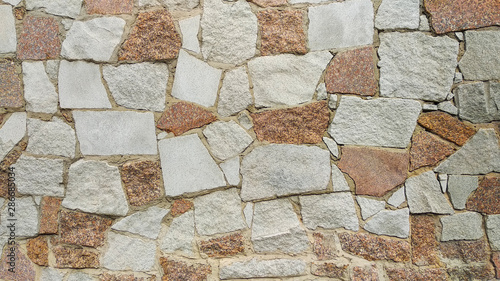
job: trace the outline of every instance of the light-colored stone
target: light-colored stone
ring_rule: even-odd
[[[258,260],[254,258],[252,260],[236,262],[225,266],[221,266],[219,276],[222,280],[229,279],[254,278],[289,277],[300,276],[306,274],[306,262],[302,260],[281,259],[267,260]]]
[[[151,240],[144,240],[137,238],[133,238],[123,235],[110,232],[107,239],[108,249],[104,254],[101,260],[102,267],[112,270],[121,270],[144,271],[148,271],[152,270],[155,264],[156,248],[156,243]]]
[[[66,280],[67,281],[97,281],[98,279],[84,272],[71,272],[68,276]]]
[[[56,269],[48,267],[42,267],[40,279],[40,281],[62,281],[64,276],[64,273]]]
[[[289,3],[292,4],[307,3],[316,4],[325,2],[329,2],[329,0],[289,0]]]
[[[455,32],[455,34],[456,38],[460,41],[464,41],[465,37],[464,38],[464,33],[462,32]]]
[[[62,16],[66,16],[72,18],[76,18],[80,13],[81,8],[83,0],[26,0],[26,9],[31,10],[43,8],[46,13]]]
[[[164,217],[169,211],[165,209],[154,206],[146,210],[138,212],[126,217],[115,223],[112,227],[112,229],[128,232],[146,237],[146,238],[155,239],[158,237],[161,227],[161,223]]]
[[[486,230],[491,249],[494,251],[500,251],[500,215],[488,215],[486,219]]]
[[[246,226],[242,214],[241,200],[236,189],[234,189],[223,191],[218,191],[210,194],[195,198],[194,200],[196,229],[199,235],[211,235],[219,233],[226,233],[245,228]]]
[[[332,164],[332,175],[331,173],[333,190],[335,192],[347,191],[350,191],[350,188],[346,180],[344,175],[338,167],[334,164]]]
[[[497,30],[493,31],[466,31],[465,33],[466,51],[459,64],[461,72],[462,72],[465,79],[470,80],[489,80],[500,79],[500,31]]]
[[[16,33],[15,20],[12,7],[8,5],[0,5],[0,26],[3,26],[0,30],[0,53],[12,53],[16,52],[17,44],[17,37]]]
[[[305,226],[310,229],[315,229],[318,227],[329,229],[344,228],[348,230],[359,231],[359,223],[354,204],[354,201],[351,194],[346,192],[334,193],[321,195],[301,196],[300,200],[302,208],[301,212],[303,221]]]
[[[139,0],[138,3],[139,7],[152,6],[156,6],[160,5],[159,0]]]
[[[392,206],[397,207],[399,207],[405,200],[406,202],[405,188],[403,187],[401,188],[392,194],[392,196],[388,199],[387,203]]]
[[[333,139],[325,137],[323,137],[323,141],[327,146],[327,147],[330,152],[335,158],[339,158],[339,150],[337,144]]]
[[[498,83],[488,83],[476,82],[478,83],[462,84],[455,89],[455,98],[459,111],[460,118],[476,123],[486,123],[495,120],[500,120],[500,110],[497,108],[500,103],[500,87],[498,88]]]
[[[61,22],[65,30],[67,31],[72,27],[74,20],[66,19],[62,19]]]
[[[230,159],[229,159],[224,162],[220,164],[220,166],[225,176],[227,181],[231,186],[235,186],[239,185],[240,181],[240,159],[239,157],[235,157]]]
[[[428,103],[424,103],[422,106],[422,110],[425,111],[433,111],[438,110],[438,106],[436,104]]]
[[[308,12],[309,20],[309,27],[308,31],[309,47],[312,50],[322,50],[351,47],[365,45],[370,45],[373,43],[374,25],[374,14],[372,1],[367,0],[353,0],[325,5],[310,7]]]
[[[380,59],[378,64],[380,68],[380,95],[384,97],[395,97],[435,101],[444,101],[453,84],[454,75],[457,64],[457,57],[459,48],[459,44],[457,41],[447,37],[435,37],[419,32],[404,33],[394,32],[380,34],[380,46],[378,52]]]
[[[251,129],[253,126],[253,124],[249,116],[246,112],[244,112],[238,116],[238,121],[240,124],[242,126],[247,130]]]
[[[328,104],[331,109],[337,109],[338,107],[338,101],[339,99],[337,95],[333,94],[331,94],[330,97],[329,102]]]
[[[251,202],[247,203],[243,211],[248,228],[251,228],[252,226],[253,217],[254,209],[254,203],[249,203]]]
[[[168,10],[173,10],[188,11],[198,6],[200,1],[198,0],[160,0],[163,5],[167,6]]]
[[[312,52],[302,56],[297,56],[290,54],[258,57],[252,60],[248,63],[249,71],[254,88],[255,105],[258,107],[268,107],[280,105],[295,105],[306,102],[311,100],[314,94],[316,86],[321,75],[330,61],[332,57],[329,52]]]
[[[126,197],[122,187],[120,174],[118,168],[109,165],[105,162],[90,160],[79,160],[71,165],[69,169],[68,183],[67,185],[66,196],[62,202],[62,206],[69,209],[78,209],[85,212],[118,216],[125,216],[129,209]]]
[[[34,158],[23,154],[18,160],[15,165],[16,182],[17,189],[20,194],[25,194],[45,196],[49,196],[64,197],[63,171],[64,167],[63,160],[57,159]]]
[[[120,43],[126,21],[117,17],[100,17],[85,21],[75,21],[70,28],[62,45],[61,55],[68,59],[88,59],[96,61],[109,61],[112,57],[114,51],[118,44]],[[63,3],[61,6],[65,6]]]
[[[458,108],[450,101],[443,101],[437,105],[438,109],[444,112],[448,113],[452,115],[457,115],[458,113]]]
[[[39,214],[38,209],[35,203],[31,197],[24,197],[22,198],[16,198],[15,203],[15,208],[14,217],[12,217],[16,219],[15,226],[15,233],[16,237],[33,237],[38,235],[39,226],[39,222],[38,218]],[[10,213],[9,208],[4,208],[1,215],[1,225],[0,234],[8,234],[11,232],[7,226],[13,221],[8,221],[7,218],[11,218]]]
[[[325,83],[321,83],[316,87],[317,100],[326,100],[328,96]]]
[[[441,187],[442,193],[446,193],[448,186],[448,175],[444,174],[439,174],[438,177],[439,182]]]
[[[167,132],[162,132],[157,135],[157,140],[160,140],[165,138],[169,135],[168,134]]]
[[[330,159],[328,151],[315,147],[284,144],[272,144],[270,145],[257,147],[245,157],[242,162],[241,173],[243,178],[241,196],[244,201],[282,196],[312,191],[326,190],[330,177]]]
[[[410,231],[409,215],[409,211],[408,207],[403,209],[395,210],[383,210],[376,214],[365,224],[363,228],[369,232],[374,233],[380,235],[384,235],[393,236],[401,238],[408,238]]]
[[[247,73],[245,67],[240,67],[233,70],[226,72],[220,91],[217,110],[220,115],[226,117],[232,115],[241,111],[245,109],[253,103],[252,97],[249,88],[249,82]]]
[[[445,214],[454,214],[453,210],[444,196],[441,192],[439,183],[435,175],[431,170],[420,175],[411,177],[406,180],[405,185],[406,190],[405,190],[408,202],[408,205],[412,214],[426,213]]]
[[[105,112],[91,111],[73,111],[73,117],[75,120],[75,126],[82,154],[87,155],[113,155],[120,154],[124,155],[137,154],[150,154],[157,155],[157,150],[154,117],[151,112],[143,113],[124,111],[109,111]]]
[[[234,121],[232,120],[228,122],[219,121],[209,124],[203,131],[211,150],[212,154],[219,159],[224,160],[237,155],[245,150],[253,141],[252,137]]]
[[[165,253],[173,253],[177,251],[188,257],[192,257],[194,255],[193,248],[193,243],[195,234],[195,230],[194,211],[190,211],[185,213],[180,216],[175,218],[167,229],[164,236],[160,238],[160,249]]]
[[[181,30],[182,36],[182,48],[198,53],[200,53],[200,43],[198,39],[198,35],[200,27],[200,20],[201,16],[199,15],[193,17],[182,20],[179,21],[179,25]]]
[[[24,95],[26,102],[26,110],[31,112],[54,113],[57,111],[58,101],[58,96],[53,85],[46,74],[43,62],[23,62],[22,65],[23,71]]]
[[[58,60],[48,60],[47,62],[46,60],[45,70],[49,78],[53,80],[57,80],[59,68],[59,65],[60,61]]]
[[[380,30],[393,29],[415,29],[419,28],[420,22],[420,0],[383,0],[378,10],[375,20],[375,27]]]
[[[60,118],[53,117],[51,121],[47,122],[37,119],[28,119],[27,124],[29,140],[26,151],[33,154],[44,155],[53,155],[73,158],[75,156],[76,142],[76,138],[74,129]]]
[[[11,115],[0,129],[0,161],[4,159],[4,158],[26,134],[26,112],[16,112]]]
[[[421,110],[421,106],[419,102],[410,100],[381,98],[370,100],[363,100],[359,97],[343,96],[340,105],[330,126],[328,132],[338,144],[347,144],[390,147],[403,148],[407,147],[416,125],[417,119]]]
[[[454,79],[454,83],[459,83],[463,82],[463,77],[462,73],[458,72],[456,72],[455,75]],[[451,100],[451,98],[446,98],[449,100]]]
[[[385,201],[381,201],[373,199],[357,196],[356,199],[357,202],[360,207],[361,211],[362,219],[366,220],[376,214],[385,209]]]
[[[123,64],[116,67],[111,65],[107,65],[103,67],[103,76],[107,83],[115,102],[119,105],[127,108],[138,109],[142,109],[152,111],[163,111],[165,108],[165,98],[169,73],[167,65],[162,63],[140,63],[136,64]]]
[[[448,192],[450,196],[451,201],[455,209],[465,209],[467,200],[470,194],[478,188],[479,180],[477,176],[452,175],[450,174],[448,184]]]
[[[440,219],[442,226],[441,241],[460,240],[475,240],[480,239],[484,235],[482,227],[482,217],[479,213],[471,212],[466,212],[449,216],[445,216]]]
[[[4,0],[3,2],[10,4],[13,6],[17,6],[22,0]]]
[[[420,17],[420,21],[418,30],[421,31],[431,31],[430,28],[429,21],[426,15],[421,15]]]
[[[177,196],[183,194],[216,188],[226,185],[223,174],[199,138],[196,134],[165,139],[158,142],[165,190],[166,196]]]

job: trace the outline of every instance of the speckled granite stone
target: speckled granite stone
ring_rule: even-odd
[[[344,279],[347,277],[348,273],[348,266],[350,265],[344,264],[339,264],[327,262],[328,263],[312,263],[311,273],[316,276]]]
[[[345,233],[341,233],[339,236],[341,245],[343,250],[362,257],[368,260],[392,260],[396,262],[410,261],[410,244],[406,241],[384,238],[374,235],[363,234],[359,233],[355,234]]]
[[[316,232],[312,234],[314,239],[313,244],[313,251],[316,256],[319,260],[326,260],[331,259],[337,257],[335,253],[336,248],[335,245],[335,239],[333,235],[331,234],[324,234],[317,232]]]
[[[6,247],[1,260],[0,261],[0,280],[19,281],[35,281],[36,273],[35,269],[33,265],[29,259],[20,251],[18,247],[15,247],[15,254],[16,258],[15,265],[15,273],[8,271],[9,266],[6,261],[10,258],[6,256],[10,251],[9,247]]]
[[[496,273],[496,278],[499,279],[500,279],[500,252],[496,252],[492,254],[492,261],[495,267]]]
[[[388,277],[390,281],[412,280],[419,281],[429,280],[438,281],[444,281],[448,280],[446,272],[444,269],[432,269],[434,268],[418,270],[407,268],[386,268],[386,272]]]
[[[113,222],[113,220],[106,218],[88,214],[75,212],[71,212],[63,210],[60,217],[60,233],[61,241],[66,243],[85,246],[94,247],[102,246],[105,241],[105,233],[110,227]]]
[[[232,256],[244,252],[245,248],[244,247],[244,237],[239,233],[230,235],[212,239],[205,241],[200,241],[200,246],[199,248],[201,252],[205,254],[209,257],[223,257]]]
[[[195,105],[185,102],[179,102],[166,109],[162,116],[158,121],[157,126],[158,128],[172,132],[177,136],[182,134],[194,128],[198,128],[217,120],[217,117],[207,110]]]
[[[157,281],[156,276],[146,277],[137,277],[133,274],[113,274],[105,273],[101,275],[100,276],[100,281]]]
[[[39,234],[54,234],[58,232],[58,215],[62,200],[61,198],[49,197],[43,197],[40,206],[41,212],[40,223],[40,227]]]
[[[88,14],[122,14],[131,13],[134,5],[134,0],[85,0],[85,5]]]
[[[16,72],[16,68],[15,63],[10,61],[0,60],[0,107],[8,107],[17,108],[23,106],[23,97],[21,87],[21,80],[19,76]]]
[[[29,240],[26,247],[27,247],[27,254],[30,259],[35,263],[41,266],[48,266],[48,255],[49,251],[47,239],[45,236],[39,236],[37,237]]]
[[[490,257],[488,251],[488,243],[485,239],[481,239],[476,241],[455,241],[441,242],[439,248],[442,256],[447,259],[451,259],[460,260],[465,263],[478,262],[487,262]]]
[[[273,7],[285,5],[287,4],[287,0],[249,0],[249,2],[251,2],[259,6],[264,7]]]
[[[55,268],[99,268],[99,256],[97,253],[90,251],[86,249],[80,249],[58,246],[57,246],[52,249],[55,259]]]
[[[195,205],[190,201],[183,199],[178,199],[180,200],[175,200],[172,205],[171,212],[172,216],[176,217],[187,212],[189,210]]]
[[[487,176],[481,182],[479,186],[475,192],[471,195],[467,201],[466,205],[466,209],[471,211],[475,211],[488,214],[500,214],[500,177],[496,176]]]
[[[22,32],[19,37],[17,52],[17,56],[19,59],[26,60],[30,59],[39,60],[53,59],[59,56],[61,49],[61,42],[58,36],[59,32],[59,25],[56,19],[47,17],[38,17],[28,16],[24,19]]]
[[[460,146],[466,143],[469,138],[474,135],[476,131],[473,128],[466,125],[462,122],[448,114],[438,111],[434,111],[436,112],[425,113],[420,116],[417,121],[422,126],[445,139],[453,142]]]
[[[160,166],[158,162],[150,161],[135,161],[133,162],[128,162],[123,165],[121,171],[121,178],[124,184],[124,187],[128,197],[129,203],[133,206],[141,206],[158,199],[161,197],[162,187],[160,174],[161,174]]]
[[[453,267],[448,269],[447,271],[450,276],[450,280],[492,280],[495,276],[495,271],[493,266],[489,263],[487,264],[469,265],[462,267]]]
[[[163,275],[162,281],[175,280],[179,280],[202,281],[207,280],[207,276],[212,272],[210,265],[202,264],[198,264],[188,265],[187,263],[179,261],[175,261],[167,258],[161,257],[160,262],[164,272],[164,277]]]
[[[412,145],[410,151],[410,171],[415,170],[421,167],[434,165],[448,156],[452,154],[456,150],[450,144],[442,140],[436,136],[430,133],[423,132],[412,137]]]
[[[288,53],[303,54],[307,53],[306,43],[306,39],[303,22],[304,22],[304,13],[299,10],[287,10],[283,11],[279,10],[265,10],[257,13],[257,17],[260,28],[261,40],[261,55],[265,56],[268,55],[282,53]]]
[[[437,249],[438,249],[438,243],[435,235],[436,227],[436,222],[434,218],[430,216],[422,215],[418,215],[416,216],[411,216],[410,220],[411,230],[412,262],[416,265],[420,266],[429,265],[439,265],[439,261]]]
[[[17,149],[15,148],[9,152],[0,163],[0,170],[3,171],[7,171],[8,168],[12,165],[17,162],[17,161],[20,157],[22,153],[21,149]],[[23,142],[19,144],[21,145],[22,144],[26,144],[26,142]],[[26,147],[27,146],[23,147],[26,148]]]
[[[367,267],[359,267],[357,266],[353,268],[353,272],[352,281],[379,281],[377,269],[376,265],[372,265],[371,267],[365,266]]]

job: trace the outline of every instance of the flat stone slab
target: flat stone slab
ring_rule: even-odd
[[[374,233],[379,235],[383,235],[394,236],[400,238],[408,238],[410,233],[409,211],[408,207],[403,209],[395,210],[383,210],[374,215],[364,226],[363,228],[369,232]]]
[[[159,199],[162,197],[162,193],[163,187],[161,177],[161,169],[158,161],[152,161],[144,160],[142,161],[133,161],[125,163],[121,168],[121,178],[124,184],[124,188],[126,192],[129,203],[133,206],[142,206]]]
[[[165,209],[154,206],[144,211],[138,212],[124,218],[117,222],[112,225],[112,229],[128,232],[146,237],[146,238],[155,239],[157,238],[160,232],[161,227],[161,223],[164,217],[169,211]]]
[[[220,121],[209,124],[203,131],[211,150],[212,154],[216,157],[222,160],[225,160],[237,155],[245,150],[253,141],[252,137],[240,126],[235,121],[231,120],[227,122]]]
[[[421,114],[418,120],[418,124],[422,126],[431,132],[436,134],[443,138],[452,142],[460,146],[464,145],[470,137],[474,135],[477,131],[472,127],[467,125],[462,122],[457,118],[455,118],[448,114],[437,111]]]
[[[406,194],[410,211],[413,214],[425,213],[446,214],[451,214],[455,213],[441,191],[440,185],[435,175],[431,170],[422,174],[408,178],[405,183]]]
[[[402,203],[406,201],[405,189],[406,188],[402,187],[395,192],[392,195],[387,201],[388,204],[394,207],[399,207]]]
[[[500,35],[500,31],[466,31],[465,34],[467,49],[459,64],[461,72],[466,80],[489,80],[500,79]],[[498,24],[500,24],[500,16],[498,16]],[[500,4],[497,3],[497,7],[500,8]]]
[[[193,17],[182,20],[179,21],[179,25],[181,30],[182,36],[182,48],[192,51],[196,53],[200,53],[200,43],[198,37],[200,26],[200,20],[202,16],[198,15]]]
[[[156,243],[151,240],[143,240],[138,238],[134,238],[110,232],[107,240],[109,247],[102,257],[102,266],[107,269],[114,270],[151,271],[155,265]]]
[[[488,215],[486,219],[486,230],[490,246],[494,251],[500,251],[500,215]]]
[[[448,191],[452,203],[454,208],[460,210],[465,209],[467,200],[470,194],[478,188],[479,180],[477,176],[457,175],[450,175],[448,179]]]
[[[61,119],[54,116],[51,121],[47,122],[37,119],[28,119],[27,125],[29,140],[26,151],[33,154],[44,155],[52,155],[72,158],[75,156],[76,142],[75,130]]]
[[[158,128],[174,133],[174,135],[178,136],[194,128],[201,127],[210,123],[218,119],[212,112],[201,107],[196,105],[181,101],[167,108],[158,121],[157,126]]]
[[[31,112],[54,113],[57,111],[58,101],[58,95],[54,86],[50,81],[44,67],[43,62],[23,62],[22,65],[23,71],[24,95],[26,102],[26,110]]]
[[[222,84],[220,91],[217,110],[220,115],[225,117],[230,116],[245,109],[253,103],[253,99],[251,94],[247,71],[245,67],[240,67],[226,72]]]
[[[113,222],[112,219],[94,215],[78,212],[70,212],[66,210],[62,210],[60,213],[59,223],[60,242],[69,244],[92,247],[96,248],[104,245],[106,238],[106,234]]]
[[[334,193],[321,195],[301,196],[300,198],[302,219],[306,227],[313,230],[319,227],[329,229],[344,228],[348,230],[359,231],[359,223],[354,204],[354,201],[350,193],[343,192],[341,193]]]
[[[17,190],[20,194],[26,194],[42,196],[51,196],[64,197],[63,171],[64,167],[63,160],[57,159],[34,158],[23,154],[18,160],[15,165],[16,182]]]
[[[360,256],[367,260],[392,260],[396,262],[406,261],[410,261],[411,246],[407,241],[391,239],[370,234],[358,233],[349,233],[345,232],[338,235],[341,244],[342,250],[352,254]]]
[[[199,5],[200,0],[160,0],[162,4],[164,4],[169,10],[184,11],[189,11],[195,8]]]
[[[61,41],[59,37],[59,23],[55,18],[45,17],[36,17],[29,15],[24,19],[23,24],[22,32],[19,37],[17,53],[17,57],[22,60],[45,60],[58,58],[61,51]]]
[[[15,20],[12,7],[9,5],[0,5],[0,26],[2,26],[2,31],[0,34],[0,53],[12,53],[16,52],[17,42],[17,37],[16,33]]]
[[[342,172],[335,164],[332,164],[332,171],[331,175],[333,191],[336,192],[346,191],[350,191],[350,188],[343,173]]]
[[[231,186],[235,186],[239,185],[240,181],[240,157],[234,157],[232,158],[227,160],[219,165],[223,172],[227,181]]]
[[[440,219],[442,226],[441,241],[462,240],[475,240],[480,239],[484,235],[482,227],[482,218],[481,214],[473,212],[468,212],[464,213],[455,214],[450,216],[445,216]]]
[[[362,219],[366,220],[381,211],[385,209],[385,201],[382,201],[363,197],[359,196],[356,196],[356,201],[360,207],[361,211]]]
[[[189,211],[175,218],[174,219],[166,231],[164,235],[160,237],[160,248],[162,252],[167,253],[174,253],[177,251],[183,255],[189,257],[194,257],[193,247],[195,234],[195,224],[194,211]]]
[[[410,151],[410,171],[412,171],[425,166],[431,166],[436,164],[440,161],[444,159],[448,156],[455,152],[455,150],[453,146],[447,142],[432,134],[427,132],[422,132],[412,137],[412,145]]]
[[[455,100],[459,109],[459,117],[474,123],[486,123],[495,120],[500,120],[500,110],[497,109],[498,104],[500,104],[500,88],[498,83],[492,83],[488,84],[486,83],[478,82],[476,83],[460,84],[455,90]]]
[[[107,15],[132,13],[134,5],[134,0],[113,1],[91,0],[85,0],[86,9],[88,14],[98,14]]]
[[[0,106],[5,107],[9,107],[18,108],[24,106],[23,92],[21,86],[22,82],[20,77],[16,70],[16,64],[11,61],[4,61],[0,63]]]
[[[43,8],[46,12],[50,14],[62,16],[66,16],[72,18],[76,18],[80,13],[81,8],[83,0],[26,0],[26,10],[33,10]]]
[[[420,0],[412,0],[408,1],[404,0],[383,0],[380,6],[379,6],[375,20],[375,27],[380,30],[395,29],[418,29],[420,24]]]
[[[493,175],[487,176],[483,179],[474,193],[467,199],[466,206],[467,210],[474,211],[490,215],[495,214],[500,214],[500,177]]]
[[[260,51],[263,56],[282,53],[305,54],[307,53],[306,42],[306,38],[303,24],[305,15],[304,11],[298,10],[264,10],[257,13],[258,20],[261,39],[261,44]]]
[[[5,157],[26,134],[26,113],[22,112],[18,112],[11,115],[0,129],[0,161],[4,159]]]
[[[261,278],[284,277],[292,277],[304,275],[306,274],[306,263],[302,260],[283,259],[265,260],[259,260],[255,258],[250,260],[237,262],[224,266],[220,267],[219,277],[223,280],[227,279],[252,278]]]

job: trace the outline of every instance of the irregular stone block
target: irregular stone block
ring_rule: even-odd
[[[117,222],[113,224],[112,229],[118,230],[140,235],[152,239],[156,239],[160,232],[162,220],[169,211],[165,209],[154,206],[144,211],[138,212],[124,218]]]
[[[223,257],[232,256],[244,252],[245,248],[244,247],[244,237],[239,233],[230,235],[212,239],[205,241],[200,241],[200,251],[210,257]]]
[[[304,54],[307,53],[305,32],[303,27],[304,15],[303,11],[297,10],[288,10],[284,11],[278,10],[264,10],[257,13],[261,37],[261,55],[265,56],[273,54],[284,53]]]
[[[53,84],[50,81],[45,71],[45,68],[42,62],[23,62],[22,67],[23,71],[24,94],[26,101],[26,110],[31,112],[54,113],[57,111],[58,101],[58,95]]]
[[[261,7],[275,7],[284,5],[288,4],[286,0],[249,0],[249,2],[251,2]]]
[[[495,270],[493,266],[489,263],[485,264],[471,265],[460,267],[453,267],[448,269],[448,273],[452,281],[453,280],[492,280],[495,276]]]
[[[211,151],[214,156],[222,160],[226,160],[243,152],[253,141],[252,137],[240,126],[235,121],[231,120],[228,122],[221,121],[212,123],[203,130],[203,133],[207,140]]]
[[[343,173],[340,170],[335,164],[332,164],[332,175],[331,173],[333,191],[336,192],[346,191],[350,191],[350,188]]]
[[[16,33],[15,20],[12,7],[8,5],[0,5],[0,26],[2,26],[2,32],[0,35],[0,53],[12,53],[16,52],[17,42],[17,37]]]
[[[468,198],[466,205],[467,210],[475,211],[488,214],[500,214],[500,177],[496,176],[486,176],[480,184],[476,191]]]
[[[359,196],[356,196],[356,200],[361,210],[362,220],[366,220],[381,211],[385,209],[385,201],[381,201],[373,199],[371,199]]]
[[[409,212],[408,207],[403,209],[395,210],[383,210],[374,215],[364,226],[363,228],[368,231],[380,235],[384,235],[393,236],[401,238],[408,238],[410,233]]]
[[[52,249],[55,259],[55,267],[58,268],[99,268],[99,256],[97,253],[90,251],[86,249],[80,249],[58,246],[57,246]]]
[[[227,181],[231,186],[235,186],[239,185],[240,181],[240,157],[234,157],[228,160],[227,160],[219,165],[222,170],[223,171]]]
[[[26,10],[33,10],[43,8],[46,12],[50,14],[62,16],[66,16],[72,18],[76,18],[80,13],[81,8],[83,0],[26,0]]]
[[[163,269],[164,274],[163,279],[166,280],[197,280],[195,281],[207,280],[207,276],[212,273],[210,265],[206,264],[194,264],[190,265],[184,262],[172,260],[171,259],[160,257],[160,263]]]
[[[179,25],[181,30],[182,36],[182,48],[192,51],[196,53],[200,53],[200,43],[198,39],[198,35],[200,27],[200,20],[202,16],[198,15],[193,17],[182,20],[179,21]]]
[[[319,260],[328,260],[337,257],[336,252],[336,240],[334,234],[326,234],[324,235],[318,232],[313,233],[314,240],[313,243],[313,252]]]
[[[10,253],[11,247],[7,247],[3,253],[2,258],[0,261],[0,278],[4,280],[21,281],[36,281],[36,270],[33,264],[19,249],[19,246],[15,246],[14,253],[16,258],[15,265],[15,274],[8,270],[10,267],[8,263],[10,259],[6,254]]]
[[[21,194],[26,194],[44,196],[54,196],[63,197],[64,195],[63,173],[64,165],[63,160],[59,159],[34,158],[23,154],[19,159],[15,165],[15,172],[16,176],[15,181],[17,187],[17,191]]]
[[[488,247],[486,239],[482,239],[475,241],[458,241],[440,242],[440,251],[443,258],[450,259],[459,260],[465,263],[480,262],[488,262],[490,256],[488,252]]]
[[[339,151],[337,143],[332,139],[327,137],[322,137],[323,141],[326,145],[331,154],[336,158],[339,158]]]
[[[466,80],[489,80],[500,79],[500,66],[499,68],[500,60],[500,31],[466,31],[465,33],[467,49],[459,64],[461,72]],[[496,24],[500,24],[500,16],[497,15],[498,23]],[[500,4],[496,2],[496,6],[500,9]],[[482,17],[487,16],[483,14]]]
[[[465,209],[467,200],[470,194],[478,188],[478,182],[479,180],[477,176],[452,175],[450,175],[448,181],[448,192],[450,196],[451,201],[455,209],[459,209],[460,210]]]
[[[486,230],[491,249],[495,251],[500,251],[500,215],[488,215],[486,219]]]
[[[121,178],[124,184],[124,186],[130,205],[135,206],[141,206],[160,198],[163,190],[161,180],[161,169],[159,163],[155,161],[136,161],[132,162],[128,162],[123,165],[121,171]]]
[[[194,213],[193,211],[189,211],[175,218],[174,219],[168,228],[163,237],[159,238],[160,244],[160,248],[162,252],[169,253],[174,253],[177,251],[184,255],[188,257],[194,257],[193,247],[193,243],[195,234],[195,226]]]
[[[64,273],[60,271],[53,268],[47,267],[43,267],[42,270],[40,277],[40,281],[63,281],[64,275]]]
[[[431,166],[436,164],[440,161],[444,159],[448,156],[455,152],[455,150],[453,146],[434,135],[426,132],[422,132],[412,137],[412,145],[410,151],[410,171],[412,171],[425,166]]]
[[[63,199],[62,198],[48,197],[43,197],[40,206],[40,225],[39,234],[56,234],[58,231],[58,216],[60,207]]]
[[[49,123],[38,119],[28,119],[27,125],[29,140],[26,151],[33,154],[44,155],[53,155],[73,158],[75,155],[76,141],[75,130],[61,119],[54,117]]]
[[[417,121],[419,125],[420,125],[443,138],[461,146],[465,144],[469,138],[475,134],[475,129],[471,127],[466,125],[458,119],[451,116],[445,113],[436,111],[436,112],[425,113],[421,114]]]
[[[151,271],[154,267],[156,250],[156,243],[150,240],[146,241],[138,238],[133,238],[119,234],[109,232],[107,242],[109,246],[108,250],[104,254],[102,258],[102,267],[113,270]]]
[[[85,6],[88,14],[102,14],[107,15],[124,14],[131,13],[134,6],[134,0],[85,0]]]
[[[248,75],[245,67],[241,67],[228,71],[225,74],[220,91],[217,110],[219,114],[225,117],[235,114],[245,109],[253,103],[253,99],[249,89],[250,88],[249,84]]]
[[[31,260],[32,261],[38,265],[43,266],[48,266],[48,259],[49,251],[47,239],[45,236],[39,236],[35,238],[28,240],[28,242],[26,246],[27,250],[27,254],[28,256]]]
[[[408,178],[405,183],[406,194],[410,211],[413,214],[425,213],[446,214],[451,214],[455,213],[442,193],[439,183],[435,175],[431,170],[422,174]]]
[[[486,84],[481,82],[466,84],[462,84],[457,87],[454,92],[457,105],[459,109],[459,117],[474,123],[486,123],[495,120],[500,120],[500,112],[497,108],[498,104],[500,104],[500,88],[497,88],[497,83]]]
[[[23,93],[21,89],[21,80],[19,76],[16,72],[16,66],[14,62],[8,61],[0,61],[0,107],[10,107],[17,108],[23,106]]]
[[[443,217],[440,219],[443,229],[442,227],[441,241],[460,240],[477,240],[483,236],[482,223],[482,217],[480,214],[473,212],[466,212]]]
[[[70,272],[68,275],[67,281],[94,281],[96,280],[92,275],[82,272]]]
[[[180,216],[180,215],[185,213],[189,210],[193,208],[194,204],[190,201],[183,199],[178,199],[173,202],[171,209],[170,214],[175,217]]]
[[[395,192],[392,195],[387,201],[388,204],[394,207],[399,207],[402,203],[406,201],[405,189],[406,188],[402,187]]]
[[[396,262],[410,261],[410,244],[405,241],[384,238],[369,234],[363,234],[359,233],[355,234],[347,233],[341,233],[339,236],[342,249],[352,254],[360,256],[368,260],[392,260]]]
[[[16,221],[15,237],[34,237],[38,235],[39,231],[39,223],[38,216],[39,214],[38,207],[34,202],[32,197],[24,197],[20,198],[16,197],[15,214]],[[5,219],[2,219],[1,225],[0,234],[5,235],[10,235],[10,231],[8,226],[10,222]],[[12,210],[13,209],[5,208],[4,209],[1,214],[2,218],[7,218],[11,216]],[[0,243],[0,247],[5,244]]]
[[[348,271],[347,269],[349,265],[345,264],[325,263],[319,264],[321,263],[313,263],[311,269],[311,273],[316,276],[344,279],[348,276]]]
[[[370,268],[369,266],[361,267],[359,266],[353,267],[353,270],[352,281],[379,281],[378,272],[376,265],[372,265]]]
[[[288,277],[306,275],[306,263],[302,260],[283,259],[265,260],[259,260],[254,258],[246,261],[237,262],[224,266],[220,267],[219,277],[223,280],[227,279],[254,278],[262,278],[266,277],[270,278],[275,277]]]
[[[495,267],[496,273],[496,278],[499,279],[500,277],[500,252],[495,252],[497,253],[493,253],[492,257],[492,261]]]
[[[334,193],[321,195],[301,196],[300,198],[302,218],[305,226],[310,229],[315,229],[318,227],[326,228],[327,229],[344,228],[348,230],[359,231],[359,223],[354,204],[354,201],[350,193],[342,192],[344,193]]]
[[[388,276],[390,281],[409,280],[427,280],[444,281],[448,280],[448,278],[445,269],[436,269],[432,268],[420,270],[413,269],[407,268],[386,268],[386,272]]]
[[[178,136],[194,128],[198,128],[217,120],[217,117],[207,110],[195,105],[185,102],[178,102],[173,105],[166,110],[158,121],[157,127],[161,129],[169,131],[174,133],[174,135]]]
[[[61,242],[78,245],[93,247],[95,248],[104,244],[105,238],[105,234],[113,222],[111,219],[83,213],[74,212],[70,212],[63,210],[60,217],[60,236]]]
[[[439,265],[440,261],[439,260],[437,249],[438,249],[438,243],[436,237],[436,222],[434,218],[430,216],[424,215],[420,215],[416,216],[411,216],[410,220],[411,224],[411,232],[412,260],[413,264],[420,266],[429,265]]]
[[[26,134],[26,113],[22,112],[16,112],[11,115],[3,125],[0,129],[0,160],[3,160],[7,155],[15,146]]]
[[[17,57],[22,60],[40,60],[53,59],[58,57],[61,51],[61,41],[59,38],[59,26],[58,22],[55,18],[27,16],[23,22],[23,28],[19,38],[17,53]],[[28,4],[31,1],[27,1]],[[66,5],[71,3],[65,3]]]
[[[375,27],[380,30],[393,29],[415,29],[419,28],[420,22],[420,4],[419,0],[413,0],[409,1],[401,0],[383,0],[381,5],[379,6],[377,14],[375,20]]]

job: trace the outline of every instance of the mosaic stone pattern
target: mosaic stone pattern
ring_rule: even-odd
[[[61,42],[58,35],[59,31],[59,23],[53,18],[38,17],[28,16],[24,21],[22,32],[19,37],[17,56],[19,59],[26,60],[30,59],[33,60],[41,60],[54,59],[58,57],[61,51]]]
[[[201,127],[210,123],[218,119],[213,113],[198,106],[189,103],[183,102],[178,102],[170,107],[165,111],[160,119],[157,124],[158,128],[172,132],[177,136],[183,134],[191,129]]]

